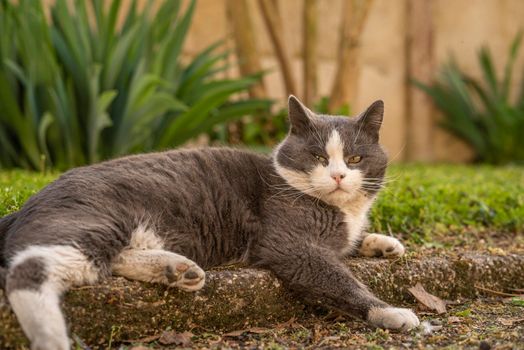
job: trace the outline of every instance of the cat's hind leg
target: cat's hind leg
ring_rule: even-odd
[[[177,287],[186,291],[195,291],[200,289],[204,286],[205,280],[205,272],[193,261],[179,254],[164,249],[164,242],[156,233],[154,228],[142,223],[132,233],[129,244],[113,261],[111,266],[113,274],[125,277],[129,279],[147,282],[153,282],[165,284],[173,287]]]
[[[202,288],[205,283],[205,272],[193,261],[181,255],[161,249],[145,249],[129,248],[123,250],[117,257],[112,264],[112,273],[126,278],[140,281],[161,283],[187,291],[196,291]]]
[[[60,309],[60,295],[72,285],[93,284],[98,279],[99,273],[97,269],[80,250],[70,246],[50,245],[52,246],[32,246],[16,254],[10,264],[6,279],[6,293],[11,306],[16,315],[23,330],[31,343],[31,350],[65,350],[70,348],[70,343],[67,333],[67,329],[64,317]]]

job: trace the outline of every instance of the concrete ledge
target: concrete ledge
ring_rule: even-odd
[[[98,285],[78,288],[66,294],[63,305],[72,332],[90,345],[106,344],[110,338],[115,342],[136,339],[159,333],[168,328],[183,330],[187,329],[225,331],[255,326],[271,326],[294,317],[303,318],[314,311],[293,298],[269,272],[259,270],[234,268],[207,272],[207,285],[198,293],[185,293],[159,285],[128,281],[122,278],[112,278]],[[422,256],[391,261],[379,259],[352,259],[347,261],[348,267],[379,296],[392,303],[413,302],[413,298],[408,294],[407,289],[419,282],[431,293],[448,300],[460,297],[473,298],[481,292],[476,286],[497,290],[524,287],[524,256],[515,254],[497,255],[470,252],[461,254]],[[2,292],[0,290],[0,349],[20,348],[27,342]]]

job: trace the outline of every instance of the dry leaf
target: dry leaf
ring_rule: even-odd
[[[277,324],[275,327],[275,329],[293,328],[297,328],[300,327],[300,324],[296,323],[296,319],[295,317],[291,317],[289,320],[283,323]]]
[[[194,335],[190,332],[177,333],[173,331],[164,331],[159,339],[159,343],[163,345],[179,345],[185,347],[190,346],[191,344],[191,337]]]
[[[425,291],[424,287],[418,282],[415,286],[408,289],[411,294],[422,304],[431,310],[435,310],[439,314],[446,313],[446,303],[441,299]]]
[[[272,331],[271,330],[271,329],[259,327],[253,327],[248,329],[248,332],[256,334],[264,334]]]
[[[448,319],[448,323],[452,324],[453,323],[461,323],[461,319],[459,317],[455,316],[450,316]]]
[[[238,337],[245,333],[264,334],[272,331],[271,329],[258,327],[252,327],[252,328],[241,330],[232,331],[227,333],[223,334],[224,337]]]
[[[507,326],[512,326],[517,323],[524,322],[524,318],[517,319],[513,318],[510,319],[498,318],[498,320],[502,325]]]
[[[233,331],[223,334],[224,337],[238,337],[242,335],[244,333],[248,331],[246,330],[235,330],[237,331]]]
[[[148,336],[140,339],[136,339],[126,340],[123,342],[128,343],[149,343],[159,339],[160,337],[160,335],[151,335],[153,336]]]

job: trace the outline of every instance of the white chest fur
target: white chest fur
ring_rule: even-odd
[[[368,223],[367,216],[370,208],[373,202],[373,198],[368,198],[364,196],[358,196],[358,198],[341,208],[345,216],[344,220],[347,225],[347,240],[343,254],[349,254],[357,249],[358,249],[358,243],[360,242],[362,234]]]

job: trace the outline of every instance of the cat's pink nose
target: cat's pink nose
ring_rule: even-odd
[[[337,184],[341,184],[340,183],[345,176],[344,174],[337,174],[335,175],[331,175],[331,177],[335,180]]]

